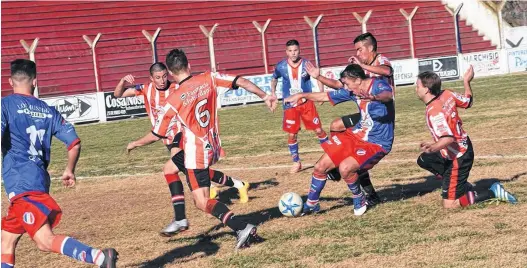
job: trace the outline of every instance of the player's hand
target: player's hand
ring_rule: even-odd
[[[359,98],[365,100],[374,101],[376,100],[375,96],[367,92],[359,91],[358,94],[356,94]]]
[[[426,153],[430,153],[431,151],[431,146],[436,143],[432,141],[427,141],[429,142],[422,142],[420,145],[421,152],[422,151]]]
[[[471,82],[474,77],[474,72],[473,67],[471,64],[465,73],[463,79],[464,77],[464,82]]]
[[[361,65],[361,61],[355,56],[351,56],[348,60],[348,62],[352,64],[356,64]]]
[[[320,69],[314,66],[311,62],[307,62],[306,65],[306,70],[310,76],[316,79],[320,76]]]
[[[288,97],[283,100],[286,103],[290,103],[292,105],[296,105],[301,98],[302,98],[301,94],[295,94],[293,95],[292,95]]]
[[[272,95],[273,100],[272,98],[272,105],[271,110],[273,113],[275,109],[276,109],[278,105],[278,98],[274,92]]]
[[[277,105],[276,106],[277,99],[275,95],[266,95],[263,99],[266,105],[267,105],[271,112],[274,112],[275,109]]]
[[[69,188],[75,186],[76,180],[76,178],[73,172],[69,170],[65,170],[63,173],[62,178],[62,183],[64,187]]]
[[[122,78],[122,80],[127,82],[132,85],[135,84],[135,79],[133,75],[129,74]]]
[[[126,150],[127,148],[127,154],[131,154],[129,153],[138,146],[135,145],[135,142],[131,141],[133,142],[131,142],[128,144]]]

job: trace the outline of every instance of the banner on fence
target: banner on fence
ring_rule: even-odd
[[[527,71],[527,47],[522,47],[524,48],[508,49],[507,52],[508,56],[509,72],[516,72]]]
[[[504,47],[506,48],[510,48],[527,47],[527,26],[520,26],[518,27],[508,27],[504,29],[505,41]]]
[[[417,76],[419,72],[418,63],[418,59],[408,59],[404,60],[396,60],[391,62],[394,73],[394,80],[396,85],[411,84],[415,83]]]
[[[113,94],[113,92],[104,92],[104,102],[106,114],[106,118],[111,120],[112,118],[127,117],[131,116],[136,115],[146,114],[146,111],[143,97],[135,97],[116,98]]]
[[[492,50],[488,51],[469,53],[460,55],[460,76],[462,76],[469,66],[473,65],[475,77],[487,76],[491,75],[504,74],[508,72],[506,50]]]
[[[443,57],[423,59],[418,61],[419,69],[419,73],[427,71],[431,71],[436,73],[441,79],[445,79],[447,80],[452,79],[456,79],[459,77],[458,56],[449,56],[447,57]]]
[[[87,94],[66,96],[59,97],[45,98],[41,99],[48,104],[56,108],[66,120],[72,123],[79,122],[94,121],[99,120],[99,116],[97,98],[96,93]]]

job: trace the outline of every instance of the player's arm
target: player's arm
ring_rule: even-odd
[[[310,76],[316,79],[316,80],[320,82],[324,85],[334,89],[338,89],[344,87],[343,83],[338,80],[332,79],[325,77],[320,74],[320,69],[316,67],[310,62],[309,62],[307,63],[306,64],[306,70]]]
[[[285,99],[284,98],[284,102],[294,104],[298,103],[299,100],[303,98],[317,102],[325,102],[330,100],[327,93],[323,92],[315,92],[313,93],[298,93],[290,96]]]
[[[371,101],[378,101],[383,103],[387,103],[393,100],[393,91],[392,87],[383,81],[382,80],[376,84],[377,86],[372,92],[374,93],[372,94],[359,94],[360,99],[367,99]],[[371,78],[374,79],[376,78]]]
[[[67,187],[74,187],[76,180],[75,173],[75,169],[80,155],[81,147],[80,140],[77,134],[73,125],[66,121],[56,109],[52,107],[49,108],[53,110],[52,125],[52,135],[61,141],[66,145],[68,152],[68,159],[67,164],[62,176],[63,185]]]
[[[353,57],[350,57],[349,62],[355,64],[359,64],[362,69],[371,73],[384,76],[389,76],[393,75],[393,69],[390,64],[387,58],[380,56],[379,61],[380,65],[376,66],[375,66],[364,64],[355,56],[351,56]]]
[[[81,149],[81,145],[80,142],[68,149],[68,154],[67,152],[68,157],[67,164],[66,168],[62,175],[63,185],[67,187],[72,187],[75,185],[76,179],[74,173],[75,175],[75,170],[78,160],[80,156]]]
[[[421,144],[421,149],[423,152],[430,153],[437,152],[446,147],[455,141],[454,137],[450,136],[442,136],[437,142],[433,141],[429,142],[425,142]]]
[[[451,120],[450,116],[446,116],[441,112],[435,112],[431,111],[428,119],[430,123],[432,132],[434,132],[435,136],[439,137],[438,141],[433,141],[425,142],[421,143],[421,151],[429,153],[436,152],[444,148],[450,144],[455,141],[452,129],[450,127],[449,120]]]
[[[154,135],[153,131],[149,132],[146,135],[139,139],[131,142],[127,145],[127,153],[130,153],[133,149],[151,144],[161,139],[161,137],[159,136]]]
[[[1,138],[3,141],[4,133],[8,128],[8,124],[7,119],[8,118],[7,113],[7,106],[3,103],[3,99],[2,98],[1,113]]]
[[[473,103],[473,92],[471,86],[471,82],[474,77],[474,72],[473,67],[471,64],[466,72],[465,72],[463,81],[464,83],[464,87],[465,91],[464,96],[466,98],[456,98],[456,103],[458,107],[466,108],[466,109],[471,107]],[[467,98],[469,99],[467,102]]]
[[[114,90],[114,95],[116,98],[127,97],[131,97],[136,95],[135,91],[136,89],[134,84],[135,80],[133,76],[130,74],[122,78],[119,82]],[[126,87],[125,84],[127,83],[133,86],[130,86]]]
[[[241,87],[254,94],[261,98],[264,101],[271,111],[273,111],[276,107],[277,100],[276,95],[268,95],[256,85],[249,80],[239,76],[232,82],[234,83],[236,88]]]
[[[276,89],[278,82],[278,78],[282,77],[281,76],[281,75],[276,65],[272,76],[271,85],[271,95],[276,96]]]

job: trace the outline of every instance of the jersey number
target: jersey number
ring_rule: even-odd
[[[210,111],[206,109],[202,112],[200,112],[200,108],[206,105],[208,101],[207,99],[203,99],[196,104],[195,113],[196,119],[201,127],[204,128],[205,128],[209,125],[210,119]]]
[[[30,142],[30,146],[28,152],[30,155],[35,156],[42,156],[42,150],[37,151],[36,146],[37,142],[38,142],[40,146],[38,147],[41,147],[44,134],[45,134],[45,130],[43,129],[37,130],[35,126],[34,125],[27,128],[25,132],[29,134]]]

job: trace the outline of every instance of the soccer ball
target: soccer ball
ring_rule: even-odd
[[[303,203],[302,198],[298,194],[293,192],[289,192],[282,195],[278,203],[278,207],[280,211],[284,216],[293,217],[299,216],[302,211],[303,207]]]

